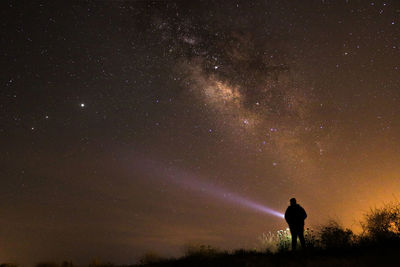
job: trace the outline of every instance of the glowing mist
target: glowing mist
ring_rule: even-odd
[[[183,171],[170,166],[163,166],[159,162],[151,161],[141,162],[142,163],[136,166],[141,169],[145,169],[146,173],[151,172],[152,176],[164,179],[175,184],[175,185],[182,186],[191,190],[196,191],[233,204],[237,204],[255,211],[275,216],[280,218],[284,218],[284,214],[278,211],[272,209],[259,203],[255,202],[237,194],[232,193],[224,189],[208,183],[201,181],[201,179],[190,173],[187,173]]]
[[[219,187],[209,184],[204,183],[197,179],[192,176],[186,175],[179,177],[180,175],[175,174],[175,175],[169,177],[177,184],[181,184],[186,186],[192,190],[200,192],[214,197],[215,198],[228,202],[236,204],[252,209],[252,210],[272,215],[281,218],[285,217],[283,214],[270,208],[263,205],[250,200],[244,197],[227,191]]]

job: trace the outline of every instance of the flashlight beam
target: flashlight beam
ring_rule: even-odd
[[[232,193],[224,189],[208,183],[204,182],[198,177],[196,175],[179,170],[171,166],[164,166],[158,162],[145,160],[144,162],[142,157],[140,161],[135,163],[139,163],[135,166],[145,171],[146,173],[151,172],[152,175],[162,179],[166,179],[176,185],[184,187],[197,192],[209,195],[217,199],[223,200],[223,201],[239,205],[261,213],[272,215],[279,218],[284,218],[284,214],[261,204],[234,193]]]
[[[214,197],[218,199],[252,209],[252,210],[272,215],[280,218],[284,218],[284,214],[281,213],[259,203],[255,202],[237,194],[232,193],[227,191],[223,189],[210,184],[207,184],[196,179],[191,176],[187,175],[187,176],[179,178],[180,177],[170,177],[178,184],[185,185],[192,190],[201,192]]]

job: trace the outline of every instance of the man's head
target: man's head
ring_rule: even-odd
[[[296,205],[297,202],[295,198],[291,198],[290,201],[290,205]]]

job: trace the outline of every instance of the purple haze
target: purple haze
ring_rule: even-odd
[[[170,182],[188,189],[209,195],[226,202],[237,204],[251,209],[256,211],[275,216],[280,218],[284,218],[284,214],[258,203],[236,194],[229,192],[224,189],[208,183],[201,181],[202,179],[191,173],[189,173],[179,170],[172,166],[164,165],[158,162],[151,160],[144,160],[142,158],[135,163],[135,169],[138,168],[148,174],[150,173],[154,177],[165,179]]]

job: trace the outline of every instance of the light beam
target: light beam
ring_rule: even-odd
[[[175,185],[182,186],[193,191],[199,192],[230,203],[239,205],[250,209],[259,212],[275,216],[275,217],[284,218],[284,214],[259,203],[253,201],[237,194],[228,191],[220,187],[205,182],[194,174],[179,170],[171,166],[164,166],[160,162],[145,160],[139,164],[135,166],[143,170],[147,173],[151,172],[152,176],[155,177],[166,179],[170,182],[174,183]]]

